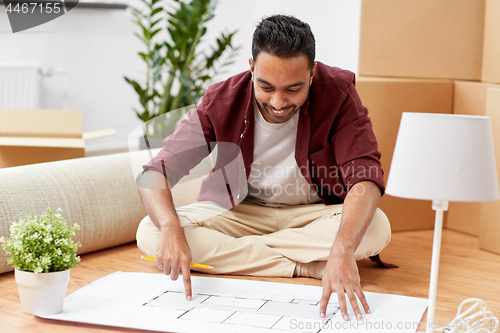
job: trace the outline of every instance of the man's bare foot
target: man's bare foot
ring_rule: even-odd
[[[314,262],[306,263],[300,263],[298,262],[295,267],[294,276],[303,277],[310,277],[320,279],[322,280],[325,269],[327,261],[312,261]]]

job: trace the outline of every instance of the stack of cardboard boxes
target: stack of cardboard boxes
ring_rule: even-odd
[[[500,169],[500,0],[362,0],[359,72],[356,85],[363,102],[369,110],[382,155],[382,162],[386,181],[389,170],[402,112],[452,113],[457,114],[486,115],[491,118],[498,165]],[[500,237],[500,202],[484,203],[450,203],[446,227],[478,236],[481,248],[500,254],[500,243],[495,239]],[[409,230],[433,228],[434,216],[430,202],[384,196],[380,205],[391,221],[394,230]]]
[[[0,110],[0,168],[17,166],[77,158],[85,156],[85,146],[86,140],[103,137],[116,134],[116,130],[111,129],[82,132],[82,118],[81,113],[77,111],[40,109],[42,110]]]
[[[82,121],[80,112],[74,111],[50,110],[0,110],[0,168],[76,158],[85,156],[85,141],[82,135]]]

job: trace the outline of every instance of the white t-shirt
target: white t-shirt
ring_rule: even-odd
[[[248,180],[248,200],[264,205],[276,207],[320,202],[321,200],[303,176],[295,160],[295,150],[297,134],[297,128],[299,117],[299,111],[285,123],[273,124],[266,121],[260,112],[254,99],[254,112],[255,122],[253,162]]]

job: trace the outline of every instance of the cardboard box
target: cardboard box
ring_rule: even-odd
[[[500,85],[487,83],[464,81],[455,81],[454,86],[454,97],[453,114],[485,116],[487,112],[486,108],[487,94],[489,88],[500,88]],[[452,229],[470,234],[475,236],[479,236],[480,224],[480,211],[482,203],[460,202],[450,202],[446,227]]]
[[[500,83],[500,5],[500,0],[487,0],[486,5],[485,30],[484,37],[483,62],[482,67],[482,81]]]
[[[382,156],[381,160],[384,171],[384,179],[387,180],[402,113],[407,112],[452,113],[453,87],[453,82],[445,80],[417,79],[358,77],[356,86],[364,105],[368,108],[370,116]],[[433,228],[434,224],[435,213],[432,209],[431,201],[413,200],[384,195],[381,202],[380,207],[387,215],[391,223],[393,231]]]
[[[76,111],[42,110],[0,110],[0,167],[8,167],[83,157],[85,156],[85,140],[115,134],[115,130],[110,130],[82,133],[82,121],[80,113]]]
[[[500,200],[481,203],[480,218],[480,225],[479,244],[480,248],[499,254],[500,254]],[[493,137],[497,169],[497,175],[500,168],[500,129],[500,103],[500,88],[489,88],[487,94],[486,111],[486,115],[490,117],[493,130]]]
[[[483,41],[485,25],[485,0],[363,0],[361,10],[361,25],[359,66],[358,73],[361,75],[399,77],[438,78],[470,80],[481,80],[481,75],[483,55]]]
[[[453,114],[474,115],[479,115],[484,116],[486,113],[486,106],[487,92],[489,88],[500,88],[500,85],[489,83],[465,81],[455,81],[454,83]]]

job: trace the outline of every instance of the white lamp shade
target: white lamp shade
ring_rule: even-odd
[[[402,117],[387,184],[386,193],[398,197],[427,200],[460,201],[490,201],[499,199],[498,184],[490,121],[489,117],[443,114],[415,113],[405,112]]]

